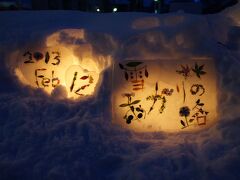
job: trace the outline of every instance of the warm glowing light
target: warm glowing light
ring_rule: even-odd
[[[90,71],[86,69],[84,69],[80,66],[76,65],[72,65],[74,66],[69,67],[67,71],[66,72],[66,85],[68,88],[69,96],[75,98],[79,98],[84,96],[93,94],[97,83],[99,79],[99,75],[98,73],[94,71]]]
[[[50,95],[56,87],[60,86],[66,89],[68,99],[69,98],[76,99],[95,94],[98,86],[97,87],[100,77],[100,73],[106,68],[111,65],[111,56],[94,55],[91,44],[86,42],[85,35],[85,31],[81,29],[78,30],[74,29],[65,29],[52,34],[46,38],[46,47],[32,48],[26,49],[20,52],[18,59],[18,66],[15,70],[15,72],[20,81],[25,84],[35,88],[41,88]]]
[[[66,48],[59,46],[58,47],[50,48],[37,49],[31,50],[27,50],[20,55],[20,59],[19,66],[17,69],[18,73],[17,74],[21,73],[25,80],[22,82],[37,88],[41,88],[45,90],[49,95],[55,87],[59,85],[66,85],[65,80],[65,76],[64,72],[73,64],[73,59],[75,59],[74,55]]]
[[[209,126],[215,122],[217,117],[217,90],[215,68],[213,61],[209,59],[205,60],[186,61],[163,60],[149,61],[125,61],[119,64],[115,64],[114,68],[113,95],[112,101],[113,105],[113,121],[123,127],[142,132],[157,131],[177,132],[180,131],[192,131],[202,129]]]

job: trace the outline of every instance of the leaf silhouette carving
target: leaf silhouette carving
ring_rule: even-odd
[[[183,126],[185,127],[186,126],[184,121],[182,120],[180,121]]]
[[[194,70],[192,67],[192,70],[196,75],[198,78],[201,78],[201,75],[207,74],[205,73],[207,72],[203,71],[204,65],[199,66],[196,62],[195,65]]]
[[[142,100],[136,100],[131,103],[133,106],[133,104],[137,104]]]
[[[127,107],[129,105],[127,104],[122,104],[118,106],[122,107]]]

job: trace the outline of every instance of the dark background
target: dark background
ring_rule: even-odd
[[[165,13],[173,11],[178,10],[182,10],[188,11],[191,13],[204,13],[202,14],[216,13],[224,9],[229,6],[236,4],[239,0],[0,0],[0,10],[77,10],[91,12],[113,12],[115,7],[115,11],[122,12],[127,12],[131,11],[155,13]],[[173,9],[171,8],[177,5],[178,6]],[[190,6],[186,10],[186,6]],[[195,11],[197,7],[198,11]]]

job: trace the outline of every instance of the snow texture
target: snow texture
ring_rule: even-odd
[[[218,14],[212,15],[195,15],[179,13],[160,15],[137,13],[92,14],[73,11],[35,11],[1,12],[0,17],[0,140],[0,180],[25,180],[106,179],[127,179],[131,180],[156,179],[240,179],[240,82],[240,3]],[[120,61],[126,58],[143,58],[151,59],[165,57],[171,58],[206,57],[213,57],[217,63],[219,90],[219,120],[215,125],[208,129],[199,132],[171,134],[159,132],[155,133],[136,133],[119,127],[111,123],[111,67],[102,73],[102,84],[96,96],[78,102],[62,99],[66,94],[63,88],[56,89],[51,97],[40,90],[35,90],[20,83],[13,72],[14,65],[12,60],[15,56],[11,54],[20,48],[27,46],[33,42],[40,47],[45,36],[65,28],[84,29],[88,35],[88,40],[94,48],[95,52],[106,56],[110,54],[112,61]]]

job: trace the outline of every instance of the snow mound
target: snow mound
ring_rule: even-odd
[[[141,18],[136,20],[132,23],[132,28],[135,29],[149,29],[160,26],[160,23],[158,18],[156,17],[143,17],[145,18]]]
[[[150,18],[148,14],[135,13],[98,14],[80,13],[75,11],[31,12],[1,12],[0,21],[5,25],[0,27],[0,117],[0,174],[1,180],[17,179],[31,180],[56,179],[195,179],[240,179],[239,171],[240,157],[240,140],[239,136],[240,126],[240,70],[240,55],[238,34],[239,30],[239,4],[219,14],[203,16],[185,14],[151,15],[149,25],[144,17]],[[40,48],[44,45],[46,37],[65,29],[83,29],[87,34],[87,39],[90,43],[94,54],[110,57],[113,62],[118,62],[130,58],[140,58],[144,59],[163,58],[211,57],[216,60],[216,64],[219,88],[219,121],[209,129],[194,133],[136,133],[119,127],[111,123],[111,69],[108,60],[104,61],[102,67],[108,66],[102,73],[102,80],[98,92],[95,96],[79,101],[73,102],[67,99],[59,100],[59,97],[64,97],[64,90],[60,88],[55,90],[53,94],[55,98],[51,97],[44,92],[22,84],[17,77],[14,70],[17,64],[15,58],[19,49],[33,45]],[[64,45],[71,43],[77,45],[83,43],[63,35],[60,37]],[[78,48],[74,53],[79,53]],[[73,30],[71,36],[75,36]]]

